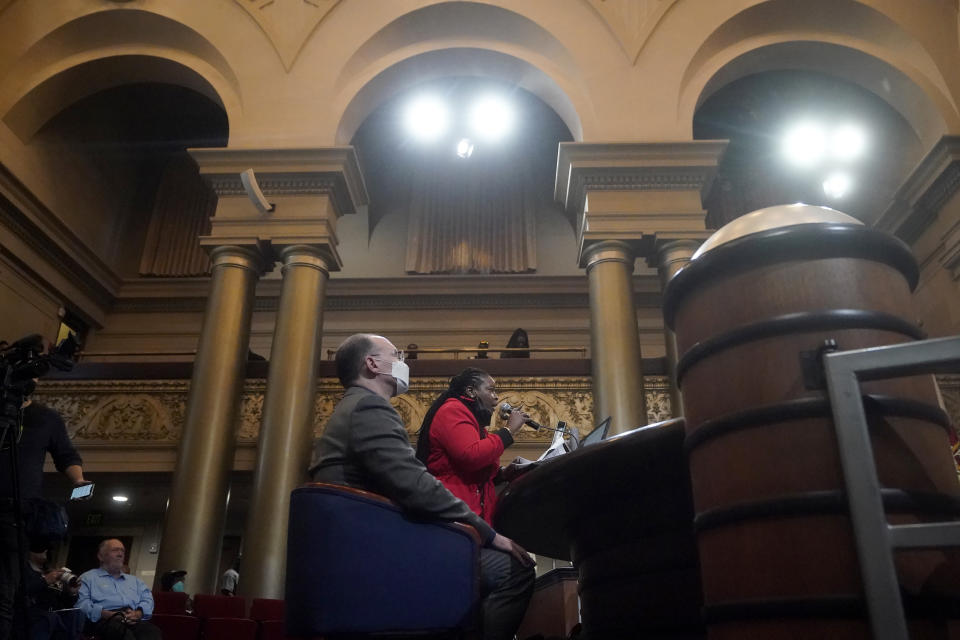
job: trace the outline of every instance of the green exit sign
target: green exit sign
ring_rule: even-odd
[[[87,514],[86,514],[84,522],[85,526],[99,526],[103,524],[103,512],[92,512]]]

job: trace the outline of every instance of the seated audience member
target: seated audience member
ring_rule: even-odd
[[[28,613],[30,624],[31,640],[76,640],[81,637],[85,619],[81,611],[74,608],[80,586],[80,578],[65,579],[65,569],[52,569],[48,566],[47,553],[49,545],[44,540],[31,540],[28,562],[30,570],[27,574],[26,585]]]
[[[406,360],[418,360],[418,355],[419,345],[416,343],[409,343],[406,348]]]
[[[81,575],[81,583],[77,605],[87,618],[85,632],[101,640],[161,640],[160,630],[147,621],[153,613],[154,601],[150,590],[145,583],[135,576],[123,572],[125,549],[121,540],[109,539],[102,541],[98,549],[99,568],[88,571]]]
[[[514,442],[513,438],[530,416],[518,410],[512,411],[505,427],[488,434],[485,427],[489,425],[498,400],[494,379],[484,371],[476,368],[468,368],[450,380],[448,389],[433,402],[422,423],[416,450],[417,457],[454,495],[462,500],[478,515],[491,525],[496,502],[494,480],[500,470],[500,455]]]
[[[169,570],[162,575],[160,581],[160,588],[162,592],[186,593],[185,577],[188,573],[184,570]],[[188,613],[192,612],[193,608],[192,598],[188,595],[184,604],[184,611]]]
[[[161,591],[168,592],[185,592],[185,584],[184,579],[187,573],[185,570],[168,570],[161,577],[160,583]]]
[[[523,328],[518,328],[512,334],[506,345],[507,348],[528,348],[529,344],[527,332]],[[530,351],[506,351],[501,353],[501,358],[530,358]]]
[[[519,545],[498,533],[432,476],[414,454],[401,418],[388,399],[407,391],[410,371],[395,346],[384,337],[366,334],[355,334],[340,344],[335,357],[337,374],[346,391],[330,418],[322,437],[316,441],[310,472],[313,481],[332,483],[373,491],[387,497],[418,516],[467,523],[476,528],[484,543],[480,556],[482,633],[486,640],[512,639],[524,614],[533,588],[534,576],[531,559]]]
[[[477,348],[481,350],[476,353],[475,359],[488,359],[488,354],[486,350],[489,349],[489,341],[485,340],[479,341],[479,343]]]

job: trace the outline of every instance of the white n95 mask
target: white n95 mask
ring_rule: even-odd
[[[409,367],[405,362],[397,360],[392,362],[391,374],[396,382],[396,391],[394,395],[401,395],[407,392],[409,388]]]

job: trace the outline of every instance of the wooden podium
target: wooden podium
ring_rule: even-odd
[[[690,483],[683,447],[684,419],[675,419],[638,429],[550,460],[514,481],[500,497],[494,527],[536,554],[573,561],[578,573],[583,636],[587,638],[616,637],[703,638],[700,612],[702,601],[694,532]]]

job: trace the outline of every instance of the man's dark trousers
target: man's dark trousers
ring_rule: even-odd
[[[533,591],[536,571],[531,567],[525,567],[511,555],[502,551],[490,548],[481,548],[480,558],[483,640],[508,640],[512,639],[523,618]]]

